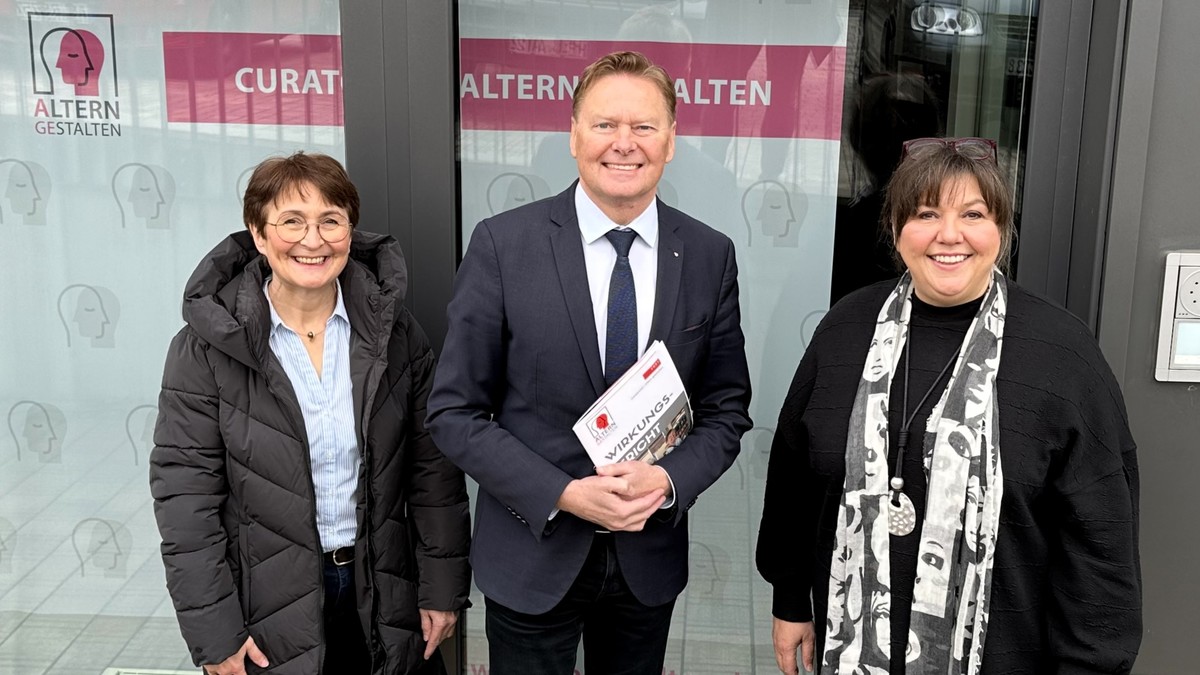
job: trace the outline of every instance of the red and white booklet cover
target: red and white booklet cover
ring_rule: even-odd
[[[606,391],[573,426],[573,430],[595,465],[600,466],[630,460],[642,460],[653,464],[674,449],[692,429],[692,412],[689,400],[678,371],[662,341],[654,341],[639,360]]]

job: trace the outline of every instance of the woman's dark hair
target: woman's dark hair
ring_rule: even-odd
[[[340,162],[326,154],[298,152],[286,157],[273,157],[262,162],[254,169],[248,183],[243,200],[243,217],[245,225],[261,236],[264,232],[267,210],[281,195],[294,190],[305,196],[304,189],[307,184],[315,187],[323,199],[330,204],[345,209],[352,227],[358,224],[360,202],[358,192]]]
[[[996,265],[1003,273],[1008,274],[1015,233],[1013,198],[1007,180],[994,159],[973,159],[963,155],[951,146],[922,147],[920,154],[903,159],[887,184],[880,224],[890,237],[897,269],[902,271],[906,268],[897,251],[896,243],[905,224],[918,213],[921,206],[935,206],[940,204],[944,188],[963,178],[974,178],[991,217],[998,227],[1001,240]]]

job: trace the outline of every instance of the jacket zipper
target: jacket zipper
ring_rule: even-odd
[[[293,424],[297,418],[301,421],[298,430],[304,446],[304,460],[308,469],[306,485],[309,489],[310,502],[312,511],[310,517],[315,540],[320,550],[320,534],[316,522],[316,498],[312,475],[312,466],[309,442],[302,412],[297,403],[288,406],[293,414]],[[326,647],[326,639],[323,622],[325,603],[323,557],[318,554],[317,563],[318,598],[321,618],[317,625],[319,644],[318,675],[323,672],[324,658]],[[271,364],[267,363],[264,373],[268,388],[277,401],[283,402],[276,385],[277,378],[271,372]]]

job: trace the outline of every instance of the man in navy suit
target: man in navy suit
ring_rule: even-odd
[[[639,53],[621,52],[603,57],[584,71],[574,95],[570,147],[578,165],[580,180],[561,194],[498,215],[477,225],[458,273],[448,313],[449,329],[428,406],[428,425],[440,449],[480,484],[471,559],[477,584],[486,597],[490,668],[493,674],[571,674],[581,636],[588,675],[662,672],[673,603],[687,582],[688,508],[735,461],[741,436],[749,427],[750,388],[738,302],[737,267],[730,239],[656,199],[656,186],[675,149],[675,92],[670,77]],[[654,465],[633,461],[595,468],[571,428],[577,419],[654,339],[664,341],[679,371],[694,409],[694,428],[678,448]]]

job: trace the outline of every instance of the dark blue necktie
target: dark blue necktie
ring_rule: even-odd
[[[637,360],[637,313],[634,281],[628,253],[637,234],[631,230],[611,230],[605,235],[616,250],[617,260],[612,272],[609,289],[605,361],[605,382],[610,386]]]

